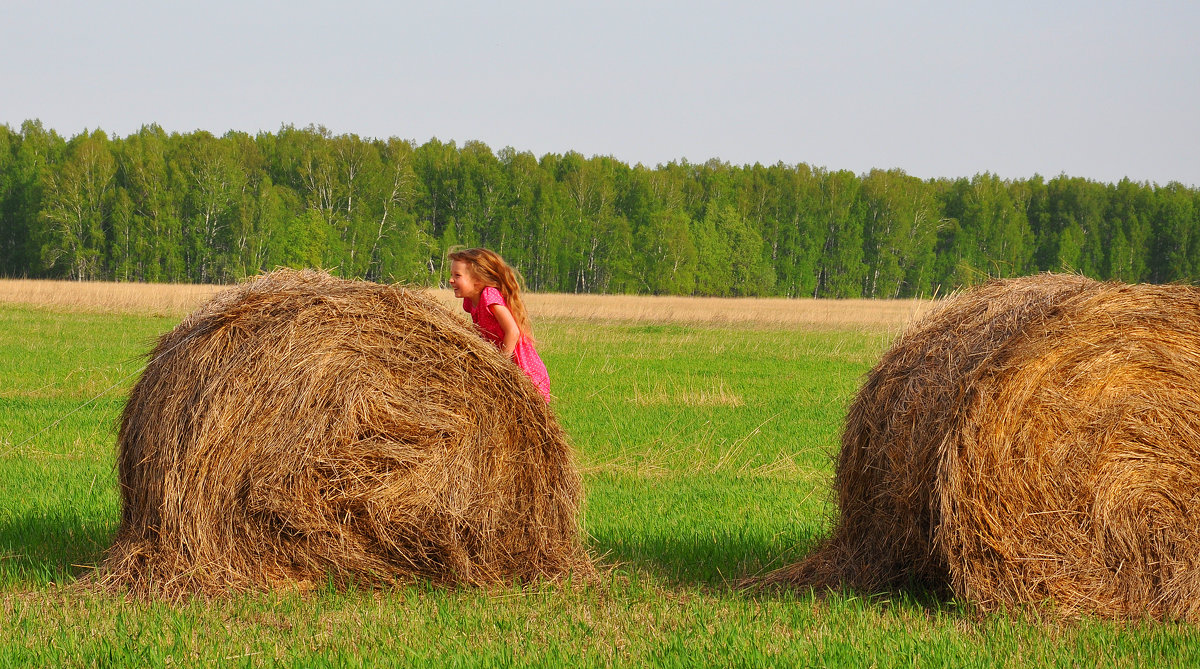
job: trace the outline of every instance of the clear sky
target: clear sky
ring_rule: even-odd
[[[173,1],[17,0],[6,2],[0,26],[0,121],[14,129],[33,117],[67,137],[98,127],[122,137],[151,122],[171,131],[276,131],[283,125],[323,125],[336,134],[484,142],[494,150],[509,146],[538,155],[571,150],[652,166],[674,160],[805,164],[864,173],[872,168],[899,168],[922,178],[993,173],[1010,179],[1066,174],[1106,182],[1132,180],[1200,186],[1200,2],[1193,0],[1111,2],[1106,0],[841,2],[684,1],[530,2],[336,2],[235,0]]]

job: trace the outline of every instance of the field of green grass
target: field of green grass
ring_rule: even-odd
[[[278,592],[168,605],[88,593],[74,583],[99,561],[117,526],[120,511],[114,466],[116,420],[154,338],[179,322],[173,317],[106,314],[0,303],[0,666],[608,666],[1195,666],[1200,663],[1200,633],[1183,624],[1040,619],[1030,615],[980,615],[967,605],[930,596],[746,592],[738,581],[799,559],[831,528],[831,460],[844,411],[862,377],[890,342],[882,329],[797,328],[777,325],[627,322],[557,319],[538,323],[539,346],[551,375],[557,412],[576,449],[586,488],[584,519],[587,541],[604,575],[598,583],[444,590],[421,583],[381,590]]]

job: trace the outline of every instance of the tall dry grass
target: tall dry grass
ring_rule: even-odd
[[[0,279],[0,303],[16,303],[72,310],[163,315],[181,317],[193,311],[227,286],[211,285],[130,283],[17,279]]]
[[[717,323],[863,329],[897,329],[925,312],[935,302],[928,300],[871,300],[865,299],[833,300],[767,298],[714,298],[667,296],[595,295],[540,293],[529,293],[524,297],[533,320],[564,318],[603,321],[625,321],[655,323]],[[0,279],[0,303],[16,303],[74,310],[183,316],[193,311],[226,286],[206,285],[89,282],[17,279]],[[457,307],[457,302],[449,289],[432,289],[429,293],[448,306]]]

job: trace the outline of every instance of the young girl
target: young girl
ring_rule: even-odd
[[[497,346],[503,354],[510,357],[529,376],[549,403],[550,399],[548,374],[544,365],[534,349],[528,315],[520,298],[516,272],[497,254],[484,248],[473,248],[453,252],[448,255],[452,262],[450,283],[456,297],[463,298],[463,309],[471,314],[473,321],[485,338]]]

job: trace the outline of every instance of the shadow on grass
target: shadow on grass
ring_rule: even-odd
[[[947,584],[912,582],[871,589],[810,587],[801,585],[784,585],[756,586],[750,582],[780,568],[802,561],[817,548],[824,537],[819,531],[799,530],[770,540],[739,536],[663,535],[636,538],[618,535],[591,537],[591,546],[603,567],[642,572],[672,587],[694,587],[713,592],[737,592],[752,599],[780,599],[815,598],[857,603],[862,606],[883,607],[898,605],[917,608],[932,614],[949,612],[958,609]]]
[[[74,581],[78,577],[91,571],[101,559],[110,542],[114,528],[73,514],[60,512],[48,514],[29,514],[10,518],[0,524],[0,583],[34,587]]]
[[[955,598],[948,583],[936,583],[912,581],[871,588],[865,588],[844,584],[835,587],[780,583],[749,585],[743,588],[743,593],[748,597],[761,600],[770,599],[794,599],[800,597],[809,597],[839,607],[886,609],[895,606],[912,609],[920,609],[928,615],[963,612],[961,605]]]
[[[802,558],[805,553],[816,546],[819,537],[801,531],[787,536],[769,539],[761,537],[738,536],[732,533],[709,535],[679,533],[635,536],[611,533],[591,535],[590,546],[602,566],[643,571],[674,586],[698,586],[717,589],[735,589],[747,578],[761,575]]]

